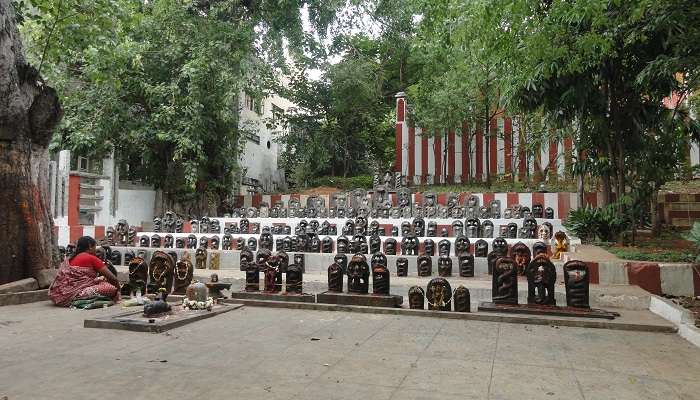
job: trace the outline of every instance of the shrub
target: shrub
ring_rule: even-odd
[[[359,175],[352,177],[334,177],[330,176],[320,177],[313,179],[310,186],[314,187],[323,186],[333,187],[345,190],[350,190],[358,188],[365,189],[371,189],[373,185],[373,178],[369,175]]]
[[[695,252],[695,257],[696,261],[700,261],[700,221],[695,221],[691,229],[688,233],[685,238],[690,241],[694,243],[696,251]]]
[[[609,204],[608,206],[600,208],[585,207],[571,211],[566,221],[563,225],[576,236],[585,242],[590,242],[596,240],[607,242],[616,241],[620,234],[631,227],[632,221],[629,216],[618,212],[616,204]]]

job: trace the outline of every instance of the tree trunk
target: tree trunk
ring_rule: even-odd
[[[661,234],[661,219],[659,215],[658,201],[658,197],[659,191],[657,187],[655,187],[652,192],[650,204],[650,212],[652,223],[652,235],[655,236]]]
[[[621,202],[622,196],[624,196],[626,189],[625,175],[626,169],[624,157],[624,146],[621,140],[617,140],[617,148],[618,152],[617,157],[617,197],[616,197],[618,212],[623,213],[623,203]]]
[[[0,0],[0,188],[0,225],[0,284],[30,277],[35,271],[55,266],[58,259],[52,236],[53,219],[50,213],[48,174],[48,147],[54,128],[61,119],[61,108],[55,91],[44,84],[36,70],[27,63],[24,57],[14,12],[9,0]]]
[[[491,186],[490,163],[490,127],[489,108],[488,103],[486,103],[484,135],[485,155],[486,153],[485,160],[486,182],[486,186],[490,188]]]
[[[602,191],[603,196],[602,200],[602,204],[598,205],[599,207],[606,206],[610,204],[612,195],[611,188],[611,181],[609,173],[604,173],[601,175]]]

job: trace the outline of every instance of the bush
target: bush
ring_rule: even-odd
[[[690,230],[685,238],[690,241],[694,243],[696,251],[695,253],[696,261],[700,261],[700,221],[695,221],[691,230]]]
[[[620,234],[631,227],[632,222],[628,215],[618,213],[616,204],[609,204],[608,206],[600,208],[594,208],[588,207],[572,210],[563,225],[576,236],[585,242],[590,242],[596,240],[607,242],[611,242],[616,241]]]
[[[315,187],[324,186],[333,187],[344,190],[350,190],[359,188],[362,189],[371,189],[373,186],[373,178],[369,175],[359,175],[352,177],[335,177],[329,176],[316,178],[312,180],[310,186]]]

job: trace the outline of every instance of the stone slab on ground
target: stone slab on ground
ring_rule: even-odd
[[[622,400],[659,399],[699,399],[700,387],[696,372],[700,370],[700,350],[675,334],[638,332],[529,325],[456,319],[424,318],[406,315],[350,313],[247,307],[158,334],[145,335],[126,331],[82,329],[84,319],[109,316],[124,312],[119,306],[93,310],[69,310],[45,302],[5,307],[0,314],[0,346],[3,350],[0,366],[0,398],[43,400],[83,399],[120,400],[128,399],[127,387],[140,399],[181,398],[185,392],[208,398],[286,400],[385,399],[501,399],[611,399]],[[37,379],[37,372],[52,379]]]
[[[237,299],[235,300],[224,300],[223,302],[234,302],[253,307],[282,308],[305,310],[330,311],[339,311],[368,314],[387,314],[452,319],[456,319],[538,325],[566,326],[588,328],[669,333],[677,332],[677,327],[648,311],[627,311],[615,320],[592,319],[576,317],[569,317],[534,315],[517,315],[505,313],[477,312],[468,313],[447,311],[421,310],[402,308],[379,307],[320,303],[282,302],[263,300],[253,300]]]
[[[234,310],[244,306],[240,304],[215,304],[211,311],[203,310],[186,310],[179,306],[173,306],[172,313],[156,317],[147,317],[143,316],[143,309],[106,317],[85,319],[84,324],[84,328],[95,328],[125,330],[139,332],[159,333],[204,319],[210,318]]]
[[[479,304],[478,311],[487,312],[523,314],[585,318],[594,318],[613,319],[621,315],[616,312],[611,312],[599,309],[589,308],[560,307],[554,306],[543,306],[531,304],[499,304],[491,302],[483,302]]]
[[[40,290],[35,290],[26,292],[10,293],[4,294],[0,294],[0,306],[16,305],[37,302],[45,301],[49,299],[48,294],[48,289],[42,289]]]
[[[401,307],[403,300],[403,296],[397,295],[387,295],[363,294],[349,293],[329,292],[327,291],[316,295],[317,303],[364,306],[379,307]]]
[[[14,293],[31,291],[39,289],[39,284],[35,278],[28,278],[19,280],[0,285],[0,294]]]
[[[234,299],[268,300],[282,302],[290,302],[315,303],[315,295],[306,293],[302,294],[286,293],[287,292],[274,293],[259,291],[258,292],[252,291],[231,291],[229,297]]]

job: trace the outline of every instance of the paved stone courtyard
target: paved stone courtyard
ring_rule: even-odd
[[[700,399],[700,350],[674,334],[645,333],[383,315],[247,307],[160,334],[82,328],[84,318],[120,313],[122,308],[82,311],[55,308],[46,302],[0,308],[0,399],[179,399],[183,398],[224,399],[467,399]]]

